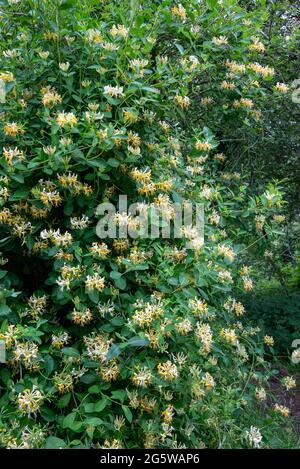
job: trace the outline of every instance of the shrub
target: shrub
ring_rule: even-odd
[[[7,269],[1,271],[1,339],[6,342],[7,364],[1,368],[1,439],[3,447],[129,447],[219,447],[260,446],[259,429],[243,424],[243,416],[255,398],[250,382],[255,377],[263,384],[269,373],[254,375],[256,367],[265,368],[264,348],[273,344],[270,338],[263,344],[256,329],[243,322],[244,306],[232,297],[234,287],[251,290],[250,266],[239,265],[250,243],[258,246],[265,230],[271,233],[281,220],[282,196],[275,183],[254,198],[242,174],[226,173],[222,151],[222,134],[202,125],[189,125],[196,111],[202,120],[211,112],[216,122],[234,122],[236,127],[259,132],[260,113],[272,95],[281,100],[286,86],[276,86],[275,71],[268,65],[257,64],[263,46],[260,39],[252,37],[259,21],[233,2],[187,2],[183,5],[167,2],[113,2],[35,1],[2,1],[1,72],[4,100],[1,116],[1,236],[2,264]],[[205,246],[188,229],[183,239],[98,239],[96,208],[102,201],[116,203],[122,193],[148,213],[155,206],[172,218],[172,202],[192,201],[205,204]],[[186,240],[191,240],[198,249],[187,249]]]
[[[254,295],[247,295],[243,302],[248,313],[248,318],[261,327],[267,335],[271,333],[274,337],[275,343],[275,349],[277,353],[286,355],[292,352],[292,342],[299,338],[300,310],[300,296],[298,291],[280,288],[278,285],[273,289],[259,291]]]

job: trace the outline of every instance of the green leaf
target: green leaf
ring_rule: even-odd
[[[23,184],[24,182],[24,176],[20,174],[14,174],[16,175],[12,175],[11,178],[12,179],[18,182],[18,183]]]
[[[108,164],[112,167],[118,167],[120,163],[119,161],[114,158],[109,158],[107,161]]]
[[[141,90],[142,88],[142,90],[157,94],[160,94],[160,90],[156,88],[146,86],[142,86]]]
[[[95,290],[93,291],[88,291],[88,296],[91,301],[96,304],[99,302],[99,292]]]
[[[75,419],[76,417],[76,413],[71,413],[64,418],[62,426],[64,427],[62,428],[67,428],[75,432],[81,432],[83,428],[83,423],[80,421],[76,421]]]
[[[44,366],[45,370],[48,375],[51,374],[54,369],[55,365],[54,359],[53,359],[51,355],[45,355],[43,359],[44,362]]]
[[[144,264],[138,264],[134,266],[130,267],[126,270],[126,273],[133,271],[147,270],[149,267],[150,266],[146,263],[142,263]]]
[[[54,436],[51,436],[46,439],[45,449],[55,449],[64,448],[67,446],[64,440],[61,439]]]
[[[96,403],[95,402],[94,408],[95,412],[100,412],[108,405],[109,401],[107,398],[104,398],[102,399]]]
[[[126,346],[139,347],[143,347],[149,345],[149,342],[147,338],[143,338],[138,336],[136,336],[127,341]]]
[[[46,420],[48,422],[52,422],[56,420],[56,416],[54,412],[51,408],[44,406],[41,409],[41,415],[45,421]]]
[[[89,413],[93,413],[94,411],[94,403],[87,403],[85,404],[84,405],[84,412]]]
[[[121,389],[122,390],[118,390],[112,391],[112,398],[120,400],[122,403],[127,395],[127,392],[125,390]]]
[[[82,383],[89,384],[96,381],[97,379],[97,375],[94,373],[85,373],[80,379]]]
[[[23,188],[19,189],[18,189],[13,193],[9,199],[9,200],[13,201],[20,200],[28,198],[30,191],[30,190]]]
[[[4,304],[0,304],[0,316],[5,316],[9,315],[10,311],[11,313],[11,309],[8,305]]]
[[[71,398],[71,394],[70,392],[60,397],[57,403],[57,407],[60,408],[65,408],[69,403]]]
[[[85,421],[85,425],[90,426],[95,426],[95,427],[99,426],[103,424],[103,421],[100,419],[96,417],[88,417]]]
[[[125,290],[127,286],[127,282],[125,278],[123,277],[119,277],[121,278],[117,279],[114,281],[117,288],[121,290]]]
[[[69,414],[65,417],[64,417],[62,425],[63,428],[68,428],[72,429],[74,423],[76,418],[76,413],[74,412]]]
[[[90,387],[89,386],[88,392],[92,394],[99,394],[101,392],[102,386],[100,385],[95,384]]]
[[[80,357],[80,354],[78,350],[74,348],[70,347],[65,347],[61,349],[61,352],[66,355],[72,357]]]
[[[180,45],[182,44],[176,43],[175,44],[175,45],[181,55],[185,54],[184,53],[184,48]]]
[[[117,280],[121,278],[122,277],[122,273],[121,273],[117,271],[111,271],[110,273],[110,277],[113,279]]]
[[[133,415],[131,411],[128,406],[122,405],[122,408],[125,416],[130,423],[131,423],[133,419]]]
[[[64,206],[64,211],[65,215],[69,216],[72,215],[73,209],[74,209],[73,204],[73,202],[72,201],[68,201]]]
[[[121,351],[120,347],[116,344],[113,344],[109,349],[106,355],[106,360],[108,361],[112,359],[118,357],[116,356],[120,355]]]

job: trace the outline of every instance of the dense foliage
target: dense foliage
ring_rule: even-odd
[[[0,78],[3,85],[1,110],[0,179],[1,286],[0,299],[1,339],[5,341],[8,361],[0,367],[1,446],[5,447],[70,447],[145,448],[251,447],[268,446],[267,433],[277,429],[289,411],[276,403],[263,411],[271,415],[264,430],[257,428],[250,409],[266,399],[267,381],[271,371],[263,353],[272,350],[273,337],[260,335],[259,329],[247,323],[244,305],[236,300],[233,293],[253,290],[249,257],[271,259],[269,246],[281,242],[285,206],[281,186],[271,180],[253,193],[247,171],[226,170],[230,142],[247,139],[248,145],[234,146],[242,161],[261,143],[266,113],[290,98],[290,86],[279,79],[270,61],[265,58],[262,10],[249,11],[235,0],[174,2],[145,0],[128,2],[1,0]],[[205,213],[205,242],[203,246],[192,229],[185,229],[182,239],[98,239],[96,208],[102,201],[117,204],[118,196],[127,194],[129,203],[138,202],[141,212],[150,214],[152,207],[159,208],[163,216],[173,218],[172,202],[204,203]],[[136,218],[119,213],[115,220],[134,226]],[[292,377],[283,383],[288,390],[294,385]],[[186,241],[191,241],[195,249],[186,249]]]

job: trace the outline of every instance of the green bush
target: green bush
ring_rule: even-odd
[[[270,334],[274,337],[275,343],[274,350],[280,354],[289,354],[293,351],[292,344],[293,341],[300,338],[300,294],[297,290],[285,289],[276,286],[276,289],[256,291],[254,295],[247,295],[243,302],[247,311],[248,318],[252,320],[255,324],[259,325],[266,334]]]
[[[239,7],[237,1],[184,2],[184,6],[169,2],[97,2],[99,1],[1,1],[1,46],[4,51],[0,62],[2,90],[0,195],[1,247],[1,339],[6,342],[7,362],[0,370],[1,445],[8,448],[123,447],[236,447],[268,445],[263,432],[243,419],[256,397],[251,383],[254,378],[263,386],[268,375],[263,349],[273,345],[271,336],[261,340],[256,329],[243,321],[244,306],[231,297],[233,289],[252,290],[251,266],[240,265],[250,244],[259,247],[265,231],[275,241],[283,207],[282,193],[274,182],[254,196],[242,174],[225,172],[221,128],[218,133],[201,124],[190,126],[192,116],[213,113],[215,122],[231,122],[248,132],[259,134],[261,115],[271,99],[283,99],[289,88],[277,82],[274,70],[267,64],[262,65],[264,45],[256,36],[261,20]],[[172,202],[192,201],[205,204],[205,244],[188,228],[181,239],[98,239],[96,208],[102,201],[117,204],[118,196],[125,194],[149,214],[154,206],[172,219]],[[275,429],[282,417],[270,419]],[[196,249],[187,249],[186,241],[191,241]],[[133,217],[125,219],[133,226],[137,220]],[[267,370],[256,374],[256,367]]]

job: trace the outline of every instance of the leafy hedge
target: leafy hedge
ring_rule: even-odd
[[[243,321],[244,306],[233,298],[232,289],[252,290],[251,266],[243,265],[249,244],[259,249],[266,232],[275,241],[282,219],[282,194],[274,182],[253,197],[243,174],[227,173],[221,129],[217,135],[201,121],[212,112],[216,122],[234,121],[236,128],[253,129],[259,134],[263,113],[270,99],[283,99],[289,87],[279,83],[271,66],[263,63],[264,44],[257,34],[261,19],[239,7],[237,1],[170,3],[141,1],[100,3],[95,1],[2,1],[0,78],[2,83],[0,196],[1,208],[1,339],[5,341],[8,361],[0,367],[1,444],[5,447],[111,447],[231,447],[268,445],[254,422],[246,424],[245,415],[255,399],[254,378],[263,386],[268,375],[263,349],[273,345],[272,337],[259,338],[258,331]],[[102,201],[116,204],[119,194],[127,194],[129,203],[139,202],[143,212],[159,206],[162,213],[172,217],[171,203],[189,200],[205,204],[205,245],[193,250],[185,248],[187,239],[197,244],[193,231],[187,230],[183,239],[99,239],[96,234],[96,208]],[[285,411],[277,411],[279,418],[270,419],[275,428]],[[190,119],[198,113],[200,124],[191,126]],[[256,366],[267,371],[255,374]]]

